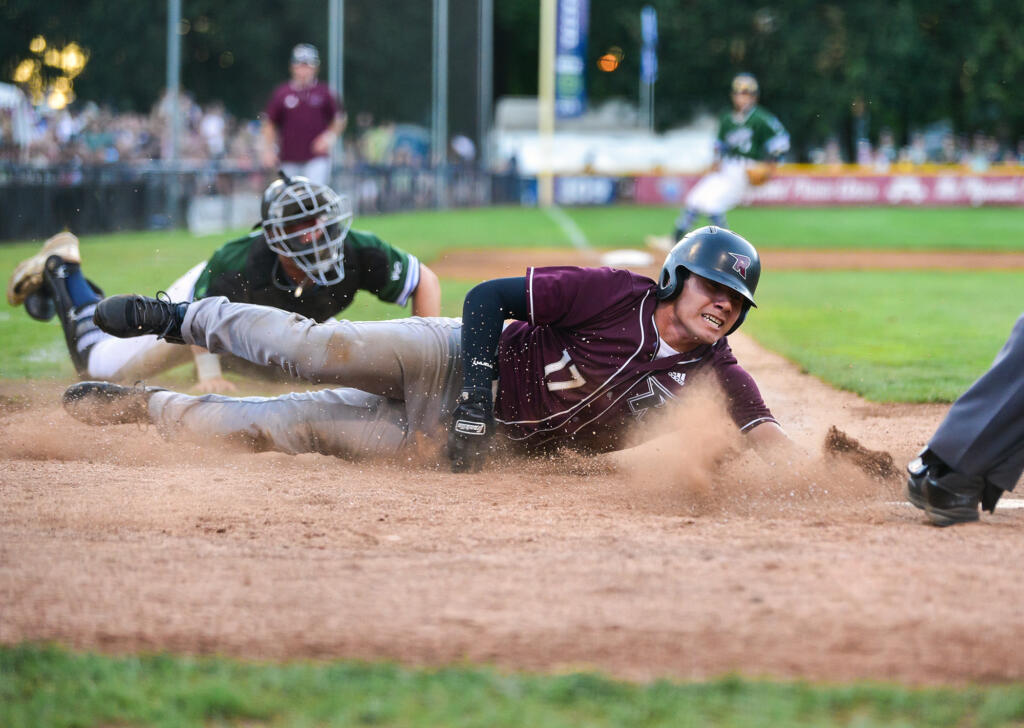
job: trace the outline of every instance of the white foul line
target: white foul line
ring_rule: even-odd
[[[1001,499],[996,506],[997,510],[1018,509],[1024,509],[1024,498],[1011,498],[1009,499]],[[911,506],[912,504],[906,501],[900,501],[896,502],[890,502],[890,505]]]
[[[583,232],[576,224],[561,208],[556,205],[551,206],[543,208],[550,218],[556,223],[566,236],[574,247],[579,250],[592,250]]]

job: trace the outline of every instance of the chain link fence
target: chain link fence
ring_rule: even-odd
[[[63,228],[82,235],[118,231],[187,228],[198,234],[243,228],[259,221],[259,197],[272,176],[263,171],[211,165],[200,168],[176,169],[155,165],[54,166],[45,168],[9,164],[0,166],[0,240],[26,240],[44,238]],[[356,214],[379,214],[401,211],[520,203],[521,183],[516,174],[497,174],[451,165],[437,168],[363,165],[353,168],[336,168],[331,186],[352,198]]]

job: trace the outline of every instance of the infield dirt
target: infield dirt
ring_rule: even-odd
[[[755,455],[736,452],[712,395],[699,392],[684,402],[681,435],[608,458],[502,462],[481,474],[455,475],[423,463],[351,463],[324,456],[288,456],[164,442],[153,427],[88,427],[72,420],[57,405],[64,383],[0,383],[0,642],[47,641],[108,652],[167,651],[267,658],[364,658],[423,665],[468,662],[539,671],[594,670],[629,679],[712,677],[723,673],[812,680],[889,679],[915,684],[1024,679],[1024,587],[1009,556],[1024,547],[1024,510],[1001,508],[978,524],[936,530],[902,500],[899,480],[877,482],[824,455],[811,468],[768,467]],[[873,449],[887,450],[902,467],[928,438],[947,408],[940,405],[876,405],[828,387],[741,335],[730,337],[739,359],[753,373],[774,412],[802,447],[817,454],[832,424]]]

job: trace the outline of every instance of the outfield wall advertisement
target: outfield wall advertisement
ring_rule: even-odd
[[[748,199],[750,205],[813,206],[861,205],[940,206],[1024,205],[1024,175],[997,174],[961,175],[948,174],[920,175],[837,176],[781,174],[751,191]],[[641,204],[682,204],[686,194],[700,177],[695,175],[674,176],[640,176],[635,178],[634,201]]]

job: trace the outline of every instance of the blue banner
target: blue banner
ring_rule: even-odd
[[[586,49],[589,21],[589,0],[559,0],[557,16],[555,68],[555,106],[557,118],[579,117],[585,111],[586,103],[585,77],[586,57]]]
[[[643,42],[641,54],[641,79],[643,83],[652,84],[656,81],[658,67],[656,50],[658,41],[657,20],[656,10],[653,6],[647,5],[642,8],[641,15],[641,31]]]
[[[657,19],[657,13],[653,6],[647,5],[642,8],[641,15],[641,32],[644,46],[656,46],[658,42]]]

